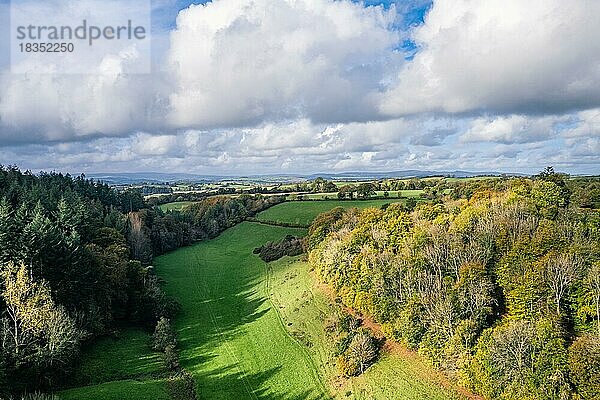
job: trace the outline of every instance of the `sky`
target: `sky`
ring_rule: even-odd
[[[152,0],[152,73],[132,75],[126,71],[138,60],[130,55],[111,54],[109,66],[102,74],[10,73],[6,51],[9,0],[0,0],[0,163],[34,171],[53,170],[75,173],[108,172],[180,172],[200,174],[256,174],[358,171],[391,171],[413,169],[446,171],[459,170],[534,173],[549,165],[571,174],[600,174],[600,7],[597,0],[410,0],[406,1],[294,0],[217,0],[194,3],[188,0]]]

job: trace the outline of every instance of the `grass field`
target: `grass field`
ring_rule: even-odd
[[[100,400],[111,399],[117,400],[122,399],[139,400],[152,398],[163,399],[168,399],[165,382],[161,379],[166,375],[160,354],[152,351],[150,345],[150,335],[142,330],[130,328],[120,331],[116,337],[108,337],[97,340],[94,345],[83,349],[81,358],[82,362],[78,369],[75,380],[73,384],[82,386],[59,393],[62,399],[96,399]],[[149,395],[156,392],[156,397]]]
[[[184,201],[180,202],[175,202],[163,204],[159,206],[160,209],[165,212],[170,211],[180,211],[185,207],[195,203],[193,202],[187,201]]]
[[[344,201],[334,200],[312,201],[296,201],[279,204],[264,211],[258,214],[257,219],[265,221],[273,221],[309,225],[317,215],[339,206],[347,208],[357,208],[380,207],[385,204],[401,201],[400,199],[377,199],[375,200],[352,200]]]
[[[154,264],[159,275],[166,281],[165,287],[166,293],[177,296],[182,306],[182,312],[175,322],[180,348],[180,359],[182,366],[192,373],[197,382],[200,397],[208,399],[317,399],[326,398],[325,390],[309,358],[300,345],[290,338],[268,296],[265,264],[252,253],[253,248],[271,240],[279,239],[288,234],[303,234],[302,230],[268,226],[246,222],[226,231],[216,239],[179,250],[155,259]]]
[[[59,398],[63,400],[169,400],[171,399],[167,391],[166,384],[163,380],[149,380],[139,381],[131,379],[128,380],[114,381],[101,384],[71,389],[59,393]]]
[[[164,291],[180,300],[182,310],[173,323],[177,331],[181,363],[195,378],[200,399],[272,399],[277,400],[324,399],[373,399],[454,400],[460,398],[453,389],[443,388],[438,374],[417,356],[405,357],[395,354],[386,354],[361,377],[345,380],[338,378],[335,363],[331,356],[332,344],[324,333],[322,320],[331,312],[333,306],[325,294],[315,287],[306,262],[301,261],[301,257],[287,258],[266,265],[251,251],[268,241],[277,240],[288,234],[303,235],[305,230],[245,222],[226,231],[213,240],[196,244],[156,258],[154,262],[157,273],[165,280]],[[169,399],[164,371],[159,355],[150,350],[148,333],[130,329],[124,331],[116,338],[105,338],[85,350],[78,383],[85,386],[60,392],[61,399],[118,400]],[[347,201],[294,202],[284,203],[263,212],[269,220],[309,223],[319,213],[340,205],[347,207],[378,207],[391,200]]]
[[[454,388],[448,388],[443,385],[443,376],[417,355],[407,352],[403,354],[384,354],[381,359],[361,376],[347,380],[338,378],[335,362],[332,356],[333,345],[324,332],[323,321],[326,316],[333,312],[333,306],[330,300],[321,290],[317,289],[307,263],[301,260],[302,257],[286,258],[269,264],[269,271],[271,275],[271,296],[289,332],[304,346],[327,383],[336,399],[448,400],[462,398]]]

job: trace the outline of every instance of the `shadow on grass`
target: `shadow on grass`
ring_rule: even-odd
[[[224,367],[205,373],[199,373],[196,377],[198,381],[203,383],[198,384],[197,391],[200,399],[243,399],[276,400],[283,400],[330,399],[321,395],[313,390],[302,390],[296,393],[278,393],[274,391],[269,387],[268,383],[280,370],[280,368],[274,368],[258,373],[243,375],[238,372],[232,367]],[[218,381],[219,387],[228,389],[222,389],[215,393],[214,388],[206,383]],[[251,388],[246,385],[245,380],[254,383],[262,383],[262,385]]]
[[[310,373],[311,367],[307,366],[308,360],[303,360],[300,349],[294,349],[283,332],[275,331],[281,328],[275,314],[267,315],[273,311],[266,292],[264,262],[252,254],[252,250],[270,240],[278,240],[285,236],[286,229],[255,224],[243,223],[225,232],[218,238],[162,256],[154,262],[158,272],[164,280],[167,294],[177,297],[183,308],[173,324],[178,331],[181,365],[193,375],[197,383],[199,399],[272,399],[291,400],[329,398],[322,394],[321,383]],[[296,369],[302,369],[295,377]],[[284,343],[270,343],[279,340]]]

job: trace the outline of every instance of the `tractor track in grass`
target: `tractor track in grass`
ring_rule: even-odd
[[[244,365],[235,354],[228,342],[222,329],[220,329],[217,319],[209,302],[205,304],[213,326],[220,338],[220,340],[234,363],[237,371],[243,379],[245,389],[252,399],[258,400],[258,399],[244,371],[240,366]],[[191,265],[187,268],[193,277],[194,285],[203,298],[209,299],[209,291],[203,287],[201,289],[200,285]],[[198,266],[202,265],[198,255],[199,254],[194,253],[194,257]]]
[[[317,367],[311,355],[302,343],[289,332],[285,325],[283,318],[278,309],[279,305],[272,295],[271,296],[270,283],[272,270],[268,263],[265,263],[265,280],[266,284],[265,286],[269,302],[272,308],[275,312],[281,328],[285,334],[303,353],[311,366],[311,371],[316,382],[318,382],[324,394],[327,394],[329,399],[332,399],[328,394],[329,392],[322,380]]]

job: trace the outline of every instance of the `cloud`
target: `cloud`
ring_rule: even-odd
[[[168,62],[175,81],[175,90],[171,95],[169,121],[176,127],[210,128],[255,125],[265,121],[305,118],[318,122],[339,122],[360,121],[377,118],[375,98],[381,83],[402,58],[392,50],[398,41],[398,33],[389,28],[396,18],[393,6],[388,11],[382,7],[367,7],[347,1],[309,0],[286,1],[278,0],[229,0],[191,6],[179,13],[176,30],[172,32]]]
[[[141,61],[134,47],[108,53],[95,67],[95,75],[61,75],[59,64],[47,63],[44,73],[0,74],[0,161],[6,163],[21,161],[26,168],[78,171],[173,171],[222,174],[323,171],[349,169],[387,170],[404,169],[537,171],[550,163],[578,173],[598,169],[600,121],[600,26],[593,18],[599,15],[600,3],[580,0],[487,1],[412,0],[399,6],[365,7],[365,3],[346,0],[216,0],[182,9],[175,23],[167,10],[174,4],[187,4],[188,0],[162,0],[154,3],[158,32],[153,59],[160,62],[151,75],[131,75]],[[403,51],[406,39],[415,52],[412,61]]]
[[[104,64],[98,67],[104,71],[96,75],[60,75],[44,74],[0,75],[0,145],[19,143],[37,143],[82,140],[100,136],[126,136],[138,130],[161,127],[160,111],[165,105],[157,91],[157,80],[144,75],[126,75],[121,72],[122,64],[128,62],[126,58],[106,57]]]
[[[416,145],[433,147],[434,146],[441,146],[444,142],[446,138],[455,134],[457,130],[446,128],[436,128],[431,131],[427,132],[411,137],[410,144]]]
[[[398,72],[395,84],[382,99],[381,111],[391,117],[424,112],[459,113],[509,113],[528,114],[561,113],[600,106],[600,45],[599,2],[583,0],[564,1],[560,0],[492,0],[486,1],[464,0],[436,0],[426,17],[425,23],[413,30],[412,39],[417,43],[419,50],[412,61],[406,63]]]
[[[565,131],[563,136],[572,138],[581,137],[600,137],[600,108],[579,112],[576,117],[577,121],[576,125]]]
[[[520,115],[511,115],[492,118],[476,118],[471,123],[471,127],[459,137],[462,142],[494,142],[506,144],[524,143],[528,143],[544,141],[553,137],[556,132],[554,126],[560,119],[554,116],[537,118]]]

